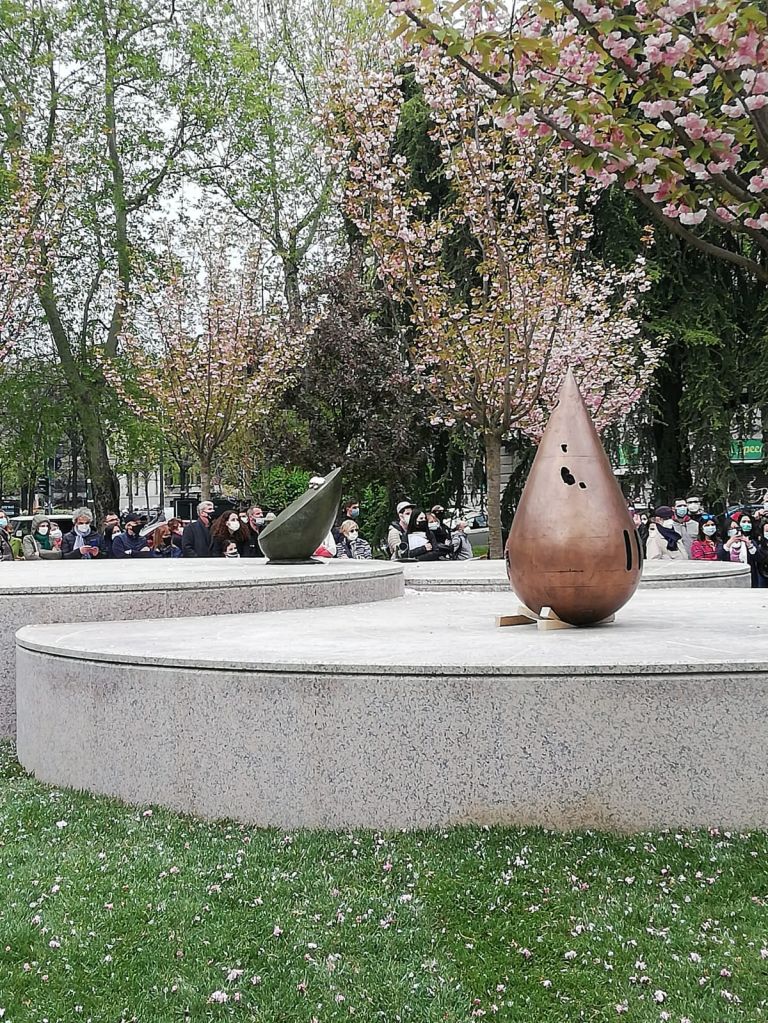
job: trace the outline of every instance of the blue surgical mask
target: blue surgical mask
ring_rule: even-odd
[[[741,528],[742,532],[747,533],[751,532],[752,528],[752,523],[748,521],[741,524]]]
[[[5,528],[8,524],[8,519],[4,517],[0,517],[0,528]]]
[[[703,526],[703,531],[705,535],[710,536],[716,534],[716,526],[711,524]]]
[[[360,512],[360,508],[354,508],[349,511],[349,517],[352,519],[358,519]]]
[[[682,504],[675,506],[675,512],[678,518],[682,518],[687,515],[688,511],[687,505]]]

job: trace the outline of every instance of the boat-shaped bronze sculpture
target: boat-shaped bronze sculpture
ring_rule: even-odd
[[[505,556],[510,584],[523,605],[518,615],[500,619],[498,624],[546,623],[545,627],[582,626],[608,621],[630,598],[640,582],[643,561],[642,546],[620,488],[573,375],[569,369],[560,391],[559,401],[550,418],[538,448],[507,541]]]
[[[331,530],[341,501],[342,491],[341,467],[331,471],[319,487],[309,489],[280,513],[259,535],[259,541],[262,552],[271,563],[293,563],[300,562],[313,563],[312,555]]]

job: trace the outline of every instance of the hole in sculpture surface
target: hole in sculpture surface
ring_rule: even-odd
[[[629,533],[626,529],[623,532],[625,545],[626,557],[626,571],[632,571],[632,548]]]
[[[567,445],[568,444],[564,443],[562,444],[561,445],[561,450],[565,453],[567,453]]]
[[[582,489],[587,489],[587,484],[584,482],[580,482],[578,486]]]
[[[574,477],[571,473],[567,466],[562,466],[560,474],[562,479],[568,486],[572,485],[576,482]]]

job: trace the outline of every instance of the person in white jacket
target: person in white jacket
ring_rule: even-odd
[[[649,525],[648,537],[646,547],[646,560],[688,560],[688,554],[683,542],[681,533],[675,529],[674,514],[673,509],[669,506],[659,506],[654,513],[653,520]]]

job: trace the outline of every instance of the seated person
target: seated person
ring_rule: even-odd
[[[64,559],[91,559],[100,557],[103,553],[103,537],[93,527],[93,516],[88,508],[83,507],[76,510],[73,514],[73,529],[62,537],[61,546],[61,552]]]
[[[114,535],[112,546],[112,555],[114,559],[135,558],[147,558],[151,556],[151,550],[148,539],[141,535],[141,517],[135,513],[127,515],[125,521],[124,532]]]
[[[49,560],[60,560],[62,556],[61,551],[55,547],[50,535],[51,523],[47,516],[43,514],[36,514],[32,520],[30,533],[22,539],[24,561]]]
[[[370,544],[359,536],[359,528],[357,522],[353,519],[345,519],[338,528],[336,558],[345,559],[372,559],[372,552]]]

